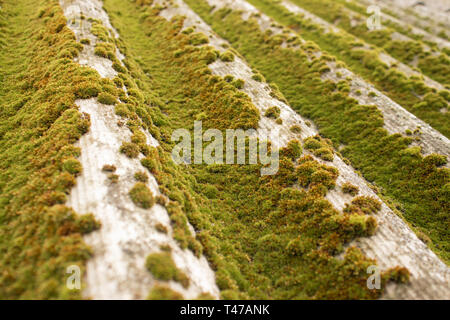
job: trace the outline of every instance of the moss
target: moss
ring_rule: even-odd
[[[368,196],[360,196],[353,199],[350,205],[347,204],[345,210],[344,208],[344,212],[354,213],[365,214],[371,214],[375,213],[381,209],[381,203],[376,199],[372,197]]]
[[[271,42],[267,35],[261,33],[257,21],[250,19],[244,22],[238,13],[229,9],[227,14],[222,16],[226,10],[210,13],[211,7],[203,1],[186,0],[190,6],[206,20],[218,34],[226,39],[236,47],[253,68],[257,69],[270,81],[275,81],[294,109],[304,116],[316,121],[322,135],[332,139],[333,144],[346,146],[342,151],[343,156],[349,159],[354,167],[359,168],[367,180],[376,182],[391,197],[403,204],[402,216],[408,221],[421,226],[439,247],[433,246],[434,250],[443,257],[448,256],[446,243],[450,233],[442,227],[444,209],[447,205],[443,199],[445,181],[449,176],[449,172],[436,167],[427,167],[423,158],[405,157],[400,152],[410,144],[409,139],[398,135],[389,135],[383,128],[383,120],[380,112],[372,106],[362,106],[342,92],[336,93],[334,84],[327,81],[321,81],[318,71],[324,61],[316,61],[313,65],[308,59],[308,54],[301,49],[292,50]],[[354,69],[368,77],[375,71],[383,75],[378,84],[404,106],[412,106],[417,98],[417,93],[431,90],[402,78],[403,88],[392,90],[392,79],[399,79],[397,74],[379,65],[369,73],[359,64],[365,52],[354,50],[343,50],[344,46],[336,40],[324,39],[319,44],[341,58],[345,57],[340,51],[356,54],[344,60]],[[248,0],[253,4],[271,12],[281,20],[280,6],[271,1],[261,0]],[[426,119],[440,125],[441,130],[446,128],[444,114],[430,113]],[[287,15],[286,22],[294,23],[305,34],[305,28]],[[415,93],[411,93],[411,84],[415,89]],[[375,60],[368,58],[369,64]],[[314,35],[314,40],[321,39]],[[328,16],[324,19],[332,19]],[[392,180],[394,174],[396,179]]]
[[[64,160],[62,164],[64,170],[75,176],[78,176],[82,171],[82,166],[80,162],[77,159],[73,158],[69,158],[65,160]]]
[[[120,152],[125,154],[127,157],[132,158],[137,158],[140,152],[139,146],[136,144],[132,142],[123,142],[120,148]]]
[[[274,106],[269,108],[265,111],[264,116],[274,119],[276,119],[280,117],[281,110],[280,109],[278,106]]]
[[[168,230],[167,227],[160,223],[158,223],[155,225],[155,229],[159,232],[164,234],[168,234]]]
[[[112,105],[116,104],[117,101],[116,98],[112,95],[106,92],[102,92],[98,94],[98,102],[108,105]]]
[[[129,116],[130,112],[126,104],[120,103],[115,106],[115,114],[117,115],[125,118]]]
[[[81,235],[92,231],[100,226],[91,215],[81,216],[63,204],[75,182],[75,176],[81,172],[81,167],[75,159],[81,156],[80,148],[73,146],[90,127],[89,116],[79,112],[75,102],[76,98],[89,98],[97,95],[99,75],[71,60],[84,48],[66,25],[66,20],[58,3],[54,1],[1,1],[0,20],[0,147],[0,251],[0,299],[81,299],[81,290],[75,291],[68,290],[66,286],[66,267],[77,264],[84,273],[86,261],[91,257],[91,251]]]
[[[148,187],[142,182],[137,182],[130,191],[129,193],[130,197],[134,203],[138,206],[142,208],[147,209],[151,208],[153,206],[155,202],[154,197],[152,193]]]
[[[151,290],[147,298],[147,300],[183,300],[183,296],[179,293],[166,286],[162,286],[157,284]]]
[[[234,76],[230,75],[226,75],[224,78],[225,81],[230,83],[234,80]]]
[[[432,103],[422,98],[424,93],[430,93],[436,96],[435,89],[428,86],[419,78],[410,77],[395,69],[394,65],[390,68],[379,58],[378,48],[365,49],[356,47],[357,39],[361,32],[366,36],[365,40],[370,42],[375,40],[379,46],[384,48],[388,47],[392,55],[394,51],[398,51],[401,56],[407,56],[409,52],[421,52],[420,45],[409,42],[406,46],[400,42],[391,42],[389,32],[369,32],[364,23],[355,27],[351,26],[351,22],[345,11],[338,5],[328,0],[322,0],[326,5],[321,6],[311,0],[297,0],[300,4],[317,13],[332,24],[337,20],[340,26],[349,32],[323,33],[321,27],[301,16],[290,13],[285,7],[270,0],[250,0],[251,3],[284,24],[289,26],[294,30],[302,30],[302,38],[315,41],[321,48],[335,55],[341,61],[337,61],[337,67],[345,65],[342,61],[345,61],[348,67],[355,73],[360,75],[376,86],[379,90],[447,136],[450,134],[448,115],[440,114]],[[443,77],[446,66],[445,59],[433,57],[433,63],[426,62],[422,65],[426,68],[432,65],[441,72],[440,78],[444,83],[449,82],[448,78]],[[419,109],[414,108],[415,103],[424,102],[427,107]],[[385,39],[374,40],[371,36],[381,36]],[[430,54],[417,54],[421,60],[420,56],[425,57]],[[330,16],[329,12],[341,12]],[[401,47],[401,50],[396,50],[396,47]]]
[[[290,127],[290,131],[296,134],[300,134],[302,131],[301,127],[298,125],[294,125]]]
[[[192,45],[196,46],[200,45],[207,44],[209,41],[208,37],[205,34],[201,33],[191,33],[189,37],[189,43]]]
[[[97,230],[101,228],[101,223],[95,219],[95,218],[93,214],[85,214],[80,216],[77,222],[78,227],[81,233],[83,234],[87,234]]]
[[[149,178],[147,173],[146,173],[142,171],[138,171],[140,172],[136,172],[134,175],[135,180],[139,181],[140,182],[144,182],[144,183],[148,181]]]
[[[102,167],[102,171],[107,172],[115,172],[117,168],[115,167],[117,166],[106,164]]]
[[[90,43],[90,40],[86,38],[84,38],[80,40],[80,43],[87,45],[91,44]]]
[[[220,59],[225,62],[233,62],[234,60],[234,54],[229,50],[226,51],[221,54],[220,55]]]
[[[342,186],[342,191],[345,193],[349,194],[353,196],[357,195],[359,191],[359,189],[358,187],[354,185],[349,182],[344,182]]]
[[[109,173],[107,176],[108,180],[112,183],[114,184],[118,182],[119,181],[119,177],[118,175],[113,173]]]
[[[398,283],[408,283],[410,278],[410,272],[405,268],[399,267],[395,267],[390,269],[385,272],[384,277],[387,281],[392,281]]]
[[[334,157],[333,155],[333,151],[331,146],[331,142],[326,140],[322,138],[318,135],[317,135],[313,137],[310,137],[304,140],[304,148],[310,151],[316,156],[326,161],[332,161]]]
[[[170,252],[160,252],[158,253],[153,253],[148,256],[146,260],[146,267],[152,274],[156,279],[164,281],[176,281],[181,283],[185,289],[189,287],[189,279],[183,272],[178,269],[173,260]]]
[[[245,81],[241,79],[237,79],[233,81],[232,84],[232,85],[238,89],[242,89],[244,87]]]
[[[130,64],[130,69],[142,83],[141,90],[147,95],[158,95],[158,100],[167,102],[152,105],[152,116],[162,119],[160,127],[150,129],[153,135],[159,135],[160,146],[151,151],[151,156],[141,160],[153,172],[163,194],[171,196],[167,206],[175,238],[182,248],[189,248],[198,254],[204,252],[216,274],[222,298],[249,299],[368,298],[378,297],[382,293],[369,291],[365,285],[367,267],[375,262],[363,256],[359,250],[354,248],[344,251],[344,245],[361,234],[367,234],[374,220],[368,218],[365,225],[362,220],[339,219],[343,214],[335,210],[324,197],[328,189],[336,185],[337,169],[321,165],[312,158],[293,160],[298,154],[298,144],[293,144],[291,150],[281,151],[280,168],[275,176],[260,177],[260,166],[237,165],[229,166],[214,165],[174,166],[171,161],[169,137],[172,131],[191,122],[201,113],[205,114],[204,128],[248,128],[249,121],[239,121],[246,112],[252,110],[251,125],[256,128],[259,119],[250,102],[243,108],[242,102],[248,100],[220,77],[213,77],[204,72],[207,62],[196,59],[199,48],[190,46],[185,34],[181,33],[183,18],[176,18],[169,22],[158,15],[158,10],[149,8],[149,15],[144,23],[137,23],[134,18],[140,9],[136,4],[115,0],[110,0],[104,4],[107,9],[120,8],[122,15],[111,14],[112,21],[120,30]],[[300,258],[289,255],[285,252],[286,245],[300,234],[311,244]],[[187,219],[196,228],[198,242],[189,234]],[[297,189],[298,180],[305,180],[308,189]],[[216,187],[219,196],[209,198],[211,189],[206,186]],[[189,5],[197,8],[204,2],[190,1]],[[343,252],[343,259],[333,258],[335,252]],[[183,54],[177,57],[173,53],[183,49]],[[150,78],[143,69],[152,70]],[[303,170],[297,172],[297,167],[303,165]],[[210,12],[209,5],[204,11]],[[162,112],[168,117],[160,117]]]
[[[196,300],[217,300],[209,293],[202,293],[197,296]]]
[[[255,73],[257,74],[252,75],[252,79],[258,82],[263,82],[265,81],[264,77],[259,73]]]

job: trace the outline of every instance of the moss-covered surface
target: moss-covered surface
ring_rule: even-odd
[[[341,0],[337,1],[333,0],[293,0],[294,3],[330,22],[352,34],[370,43],[383,49],[395,58],[407,64],[411,64],[417,57],[417,66],[424,74],[446,86],[450,86],[450,60],[445,52],[439,52],[435,44],[428,42],[425,43],[419,39],[406,41],[402,40],[393,40],[392,35],[397,30],[391,29],[392,25],[387,24],[380,30],[369,30],[366,25],[366,14],[363,15],[362,23],[352,26],[351,19],[347,11],[343,9],[345,1]],[[438,54],[435,54],[431,51],[426,51],[425,45],[431,46]]]
[[[150,208],[154,205],[155,201],[154,197],[152,193],[148,187],[142,182],[137,182],[130,191],[129,193],[130,197],[135,204],[140,207],[145,209],[149,209]]]
[[[84,263],[92,254],[82,240],[82,235],[100,227],[91,215],[78,216],[73,210],[64,206],[68,194],[75,183],[75,176],[83,170],[76,159],[80,154],[80,150],[72,145],[90,128],[89,116],[79,113],[74,103],[76,97],[85,96],[95,96],[101,88],[101,84],[94,84],[99,78],[95,72],[80,66],[72,60],[79,53],[83,46],[75,41],[74,35],[66,26],[66,20],[56,0],[1,0],[0,21],[0,219],[0,299],[35,299],[80,298],[80,291],[66,289],[66,267],[77,264],[84,272]]]
[[[183,296],[179,293],[166,286],[160,285],[155,285],[150,292],[148,297],[146,298],[149,300],[183,300]]]
[[[180,33],[184,20],[177,16],[170,22],[158,16],[160,10],[140,1],[107,0],[103,3],[113,23],[121,36],[119,44],[126,57],[127,73],[119,75],[127,86],[134,86],[128,75],[135,79],[135,90],[142,94],[145,103],[129,108],[128,119],[141,119],[160,143],[160,147],[149,150],[149,155],[140,162],[156,177],[162,193],[170,198],[166,204],[176,239],[182,246],[205,254],[216,273],[217,282],[223,298],[297,299],[302,298],[377,298],[383,291],[369,290],[366,285],[367,267],[375,262],[365,257],[355,248],[348,249],[341,260],[333,257],[344,250],[343,245],[356,237],[371,235],[376,224],[371,216],[336,211],[324,197],[329,189],[334,187],[338,170],[318,163],[311,157],[301,157],[301,149],[294,142],[281,152],[280,169],[276,175],[260,177],[260,165],[203,165],[177,166],[172,162],[170,153],[174,144],[169,140],[173,130],[181,128],[192,129],[194,120],[201,115],[204,129],[255,128],[260,116],[248,97],[221,77],[213,76],[207,66],[217,55],[212,48],[192,40],[193,31]],[[186,219],[195,227],[201,246],[190,240],[183,227]],[[151,116],[151,123],[145,122],[145,115]],[[152,291],[151,296],[161,296],[154,292],[157,288]],[[303,188],[294,188],[300,182]]]
[[[337,91],[337,85],[329,81],[322,81],[320,77],[321,71],[329,57],[309,59],[307,52],[314,51],[314,44],[307,43],[298,49],[283,48],[279,38],[261,32],[256,19],[242,20],[240,13],[227,9],[218,10],[211,14],[211,7],[204,1],[185,0],[204,20],[209,23],[218,34],[229,41],[242,55],[270,81],[276,83],[293,108],[304,116],[313,119],[324,137],[331,139],[335,147],[343,146],[341,153],[352,162],[353,166],[361,171],[366,179],[378,185],[382,194],[391,200],[391,205],[401,211],[405,219],[418,230],[424,233],[432,239],[431,248],[448,262],[450,258],[450,233],[448,212],[450,208],[449,193],[450,169],[440,167],[446,162],[445,157],[433,154],[422,158],[418,149],[409,147],[412,139],[399,134],[389,135],[383,127],[383,118],[377,107],[360,105],[355,99],[350,98],[346,92]]]
[[[146,267],[156,279],[164,281],[175,281],[181,283],[185,288],[189,287],[189,278],[183,272],[178,269],[173,260],[170,252],[161,252],[155,253],[149,255],[146,260]]]
[[[346,64],[349,69],[375,85],[381,91],[400,105],[426,122],[446,136],[450,138],[450,113],[442,113],[441,109],[446,108],[449,100],[448,91],[438,92],[433,88],[428,87],[422,80],[415,77],[408,77],[394,67],[388,67],[378,56],[380,50],[362,47],[362,42],[356,37],[346,32],[336,33],[331,32],[325,33],[322,27],[298,15],[292,13],[276,1],[270,0],[250,0],[248,1],[283,25],[298,33],[303,39],[315,42],[321,50],[329,53]],[[326,20],[332,21],[329,12],[334,13],[336,3],[326,7],[318,5],[320,1],[308,1],[307,10],[314,2],[323,15],[327,14]],[[449,62],[447,61],[444,68],[448,68]],[[442,84],[449,83],[448,79]],[[439,63],[437,68],[442,67]]]

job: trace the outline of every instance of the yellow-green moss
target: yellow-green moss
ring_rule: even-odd
[[[130,197],[134,203],[138,206],[142,208],[147,209],[151,208],[153,206],[155,202],[154,197],[152,193],[148,187],[142,182],[137,182],[130,191],[129,193]]]
[[[160,252],[158,253],[154,253],[149,255],[146,260],[146,267],[152,274],[156,279],[164,281],[173,281],[180,282],[186,289],[189,285],[189,279],[183,272],[178,269],[173,260],[170,252]]]

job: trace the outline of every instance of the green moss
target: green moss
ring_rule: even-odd
[[[396,51],[401,55],[396,58],[407,55],[411,52],[419,55],[419,62],[424,57],[432,56],[433,62],[425,60],[422,64],[422,68],[434,67],[433,75],[440,73],[439,78],[444,85],[450,81],[445,71],[448,64],[443,56],[437,57],[433,55],[421,53],[422,49],[413,42],[392,42],[390,38],[390,32],[383,31],[369,32],[366,27],[365,20],[361,20],[361,25],[353,27],[349,17],[335,1],[325,0],[316,1],[310,0],[297,0],[300,6],[317,14],[331,23],[337,21],[339,26],[348,32],[322,32],[322,27],[301,16],[291,13],[283,6],[271,0],[249,0],[252,4],[274,18],[279,22],[289,26],[293,30],[301,30],[301,34],[304,39],[313,41],[321,47],[322,51],[326,50],[342,61],[337,61],[337,65],[342,67],[346,64],[353,72],[358,74],[372,83],[382,92],[448,137],[450,133],[450,114],[441,114],[435,104],[422,98],[428,92],[435,97],[439,97],[435,89],[427,86],[420,78],[410,77],[397,70],[395,66],[388,67],[379,57],[379,50],[375,48],[361,48],[361,43],[357,37],[363,35],[364,39],[369,42],[376,41],[378,46],[392,50],[391,55]],[[424,108],[418,109],[413,107],[420,102],[424,102]],[[318,70],[326,70],[326,65]],[[329,56],[325,52],[322,57]],[[338,71],[338,77],[343,77]],[[395,50],[400,46],[402,50]],[[341,1],[344,6],[347,2]],[[442,97],[444,101],[449,99]],[[349,90],[345,86],[344,90]]]
[[[349,182],[345,182],[342,186],[342,191],[345,193],[347,193],[353,196],[357,195],[359,191],[359,188],[356,186],[355,186]]]
[[[324,160],[328,161],[332,161],[334,157],[331,142],[324,139],[318,135],[316,135],[316,136],[305,139],[304,148],[312,152],[315,156],[319,157]]]
[[[99,102],[103,104],[109,105],[113,105],[117,103],[116,97],[106,92],[102,92],[98,94],[98,102]]]
[[[164,281],[176,281],[181,283],[185,288],[189,288],[189,279],[183,272],[178,269],[173,260],[170,252],[161,252],[159,253],[154,253],[149,255],[146,260],[146,267],[152,274],[156,279]]]
[[[226,51],[221,54],[220,55],[220,59],[225,62],[233,62],[234,60],[234,54],[229,50],[227,51]]]
[[[148,180],[149,179],[148,174],[142,171],[138,172],[137,171],[134,175],[134,177],[137,181],[146,183]]]
[[[139,146],[136,144],[132,142],[123,142],[120,148],[120,152],[125,154],[127,157],[132,158],[137,158],[140,152]]]
[[[183,296],[179,293],[173,290],[168,287],[159,285],[155,285],[151,290],[147,298],[149,300],[183,300]]]
[[[118,175],[113,173],[109,173],[107,176],[108,180],[112,183],[114,184],[118,182],[119,181],[119,177]]]
[[[257,73],[253,75],[252,74],[252,79],[258,82],[262,82],[266,80],[264,78],[261,74]]]
[[[175,166],[171,160],[172,145],[169,141],[172,130],[192,126],[192,120],[202,115],[204,128],[216,128],[220,129],[257,127],[259,115],[247,97],[220,77],[215,77],[206,72],[207,62],[197,59],[200,48],[190,46],[187,35],[181,32],[184,23],[181,17],[169,22],[158,15],[158,9],[147,8],[148,16],[143,24],[134,19],[140,10],[137,4],[115,0],[103,3],[111,14],[112,23],[121,31],[121,37],[129,62],[129,69],[141,83],[140,89],[147,95],[158,96],[153,100],[166,102],[153,103],[148,112],[162,124],[151,128],[152,135],[159,137],[160,147],[151,150],[151,155],[140,161],[154,174],[162,193],[170,198],[166,206],[170,218],[174,236],[182,248],[189,248],[197,254],[204,253],[215,272],[222,298],[286,299],[331,298],[376,298],[382,293],[369,291],[365,285],[367,267],[376,262],[365,257],[355,247],[345,251],[344,245],[356,237],[369,234],[373,228],[373,218],[351,220],[348,213],[346,219],[341,219],[342,213],[335,210],[324,197],[328,189],[334,187],[338,173],[336,169],[322,165],[312,159],[296,159],[302,152],[298,141],[280,151],[280,167],[277,175],[260,177],[260,165],[211,165]],[[289,255],[285,249],[289,242],[301,235],[303,243],[310,243],[301,257]],[[189,233],[187,218],[197,231],[197,242]],[[332,255],[343,252],[343,259],[337,259]],[[300,180],[308,189],[297,189]],[[151,70],[151,77],[145,74],[144,70]],[[243,115],[248,115],[247,121],[241,121]],[[114,14],[119,7],[122,15]],[[198,6],[199,1],[189,5]],[[274,89],[274,94],[282,95]],[[175,55],[180,50],[184,53]]]
[[[158,232],[166,234],[168,233],[168,231],[167,227],[160,223],[159,223],[155,225],[155,228]]]
[[[360,196],[353,199],[350,205],[347,204],[345,210],[344,208],[344,212],[363,214],[367,214],[367,215],[375,213],[381,209],[381,203],[377,200],[375,198],[367,196]]]
[[[207,44],[209,41],[208,37],[205,34],[201,33],[191,33],[189,37],[189,43],[192,45],[196,46],[200,45]]]
[[[294,125],[290,127],[290,131],[297,134],[300,134],[302,131],[301,127],[298,125]]]
[[[303,116],[312,119],[318,127],[322,136],[331,139],[334,145],[345,145],[341,152],[353,165],[361,171],[365,178],[383,188],[385,195],[400,203],[402,216],[411,223],[420,227],[433,241],[432,247],[444,260],[448,261],[450,249],[449,245],[450,233],[446,226],[448,218],[445,213],[447,206],[445,186],[450,176],[450,170],[436,166],[427,161],[427,157],[405,155],[402,151],[408,147],[411,139],[398,134],[391,135],[383,128],[384,124],[381,112],[376,107],[360,105],[345,92],[336,92],[336,83],[321,80],[319,71],[325,62],[317,58],[311,62],[304,48],[295,49],[283,48],[267,34],[261,32],[257,21],[251,19],[244,21],[238,12],[227,9],[217,10],[211,13],[211,7],[204,1],[185,0],[221,37],[229,41],[250,64],[252,68],[258,69],[268,80],[276,83],[292,107]],[[433,91],[417,84],[414,80],[407,82],[403,77],[401,90],[393,89],[389,90],[403,106],[413,106],[418,94]],[[363,73],[369,77],[369,73],[356,63],[365,57],[357,50],[345,49],[337,37],[332,41],[321,40],[320,45],[338,55],[339,51],[357,54],[352,59],[344,60],[352,63],[353,68],[358,68],[358,73]],[[449,122],[444,118],[450,116],[433,111],[429,113],[421,113],[420,117],[436,124],[440,124],[441,132],[446,132]],[[253,4],[271,12],[281,20],[280,6],[264,0],[248,0]],[[396,71],[369,65],[374,60],[368,59],[370,74],[377,71],[383,79],[400,79]],[[307,29],[305,25],[296,24],[304,35]],[[285,22],[296,22],[289,17],[296,16],[287,14]],[[333,15],[324,19],[335,19],[346,15]],[[391,82],[385,82],[386,88],[393,87]],[[311,1],[311,6],[317,6],[317,2]],[[325,7],[327,13],[332,11]],[[314,40],[321,39],[315,35]],[[374,31],[373,36],[380,34]]]
[[[276,119],[280,117],[281,110],[280,109],[278,106],[274,106],[269,108],[265,111],[264,116],[274,119]]]
[[[82,167],[80,162],[76,159],[72,157],[73,158],[69,158],[63,161],[62,165],[64,170],[75,176],[78,176],[82,171]]]
[[[100,89],[97,73],[72,61],[83,48],[66,24],[66,20],[57,1],[1,0],[0,21],[0,131],[0,269],[0,299],[81,299],[81,290],[68,290],[66,286],[67,275],[66,270],[69,265],[77,265],[84,273],[86,261],[91,257],[91,250],[83,241],[82,234],[88,233],[100,227],[91,214],[81,216],[63,204],[75,183],[75,176],[81,172],[81,167],[75,159],[81,156],[80,149],[74,146],[81,136],[89,130],[90,124],[89,116],[78,111],[74,99],[95,97]]]
[[[245,81],[241,79],[237,79],[233,81],[232,84],[232,85],[238,89],[242,89],[244,87]]]
[[[406,268],[398,267],[388,269],[383,277],[388,281],[392,281],[398,283],[408,283],[410,278],[410,273]]]
[[[135,204],[140,207],[145,209],[149,209],[150,208],[154,205],[155,201],[152,193],[148,187],[142,182],[137,182],[130,191],[129,193],[130,197]]]
[[[101,225],[101,223],[96,220],[93,214],[85,214],[80,216],[77,222],[78,227],[81,233],[83,234],[87,234],[99,229],[100,229]]]
[[[107,172],[115,172],[116,170],[116,166],[107,164],[102,167],[102,171]]]

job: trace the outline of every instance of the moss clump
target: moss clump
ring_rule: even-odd
[[[252,79],[258,82],[262,82],[265,81],[264,77],[259,73],[254,73],[256,74],[252,75]]]
[[[200,45],[207,44],[209,41],[208,37],[205,34],[201,33],[191,33],[189,37],[189,43],[192,45],[196,46]]]
[[[317,135],[313,137],[310,137],[304,140],[304,148],[310,151],[316,156],[326,161],[333,161],[334,156],[332,148],[331,143],[330,141],[322,138],[318,135]]]
[[[63,165],[63,170],[64,170],[75,176],[78,176],[82,171],[82,166],[80,162],[76,159],[74,158],[70,158],[65,160],[64,161],[62,165]]]
[[[95,219],[95,218],[93,214],[85,214],[80,216],[77,222],[78,227],[81,233],[83,234],[87,234],[97,230],[101,228],[101,223]]]
[[[132,158],[136,158],[139,156],[140,150],[138,145],[132,142],[123,142],[119,150],[120,150],[120,152],[125,154],[127,157]]]
[[[202,293],[197,296],[196,300],[215,300],[214,296],[213,296],[209,293]]]
[[[335,210],[323,195],[336,183],[337,171],[333,168],[323,167],[312,159],[300,178],[309,179],[306,189],[298,188],[297,167],[308,161],[296,160],[297,152],[280,151],[280,167],[277,175],[261,177],[259,165],[222,165],[174,166],[171,161],[169,137],[172,131],[196,118],[201,112],[208,116],[202,125],[209,128],[248,128],[249,122],[240,121],[241,115],[254,108],[242,103],[248,99],[220,77],[214,77],[205,72],[205,60],[198,64],[198,48],[189,45],[185,34],[181,33],[184,23],[183,18],[176,18],[169,22],[160,16],[157,9],[152,10],[144,23],[137,23],[134,18],[141,8],[135,4],[118,0],[110,0],[104,4],[111,13],[112,22],[120,28],[131,71],[140,81],[142,91],[147,95],[159,95],[154,99],[167,102],[152,105],[152,118],[161,119],[162,125],[152,129],[152,134],[159,135],[160,147],[154,149],[146,160],[159,184],[162,193],[171,196],[166,208],[169,214],[174,236],[182,248],[189,248],[198,254],[204,252],[215,272],[222,298],[246,299],[377,298],[381,292],[368,290],[365,284],[367,277],[366,268],[375,262],[363,256],[357,248],[345,249],[344,245],[358,235],[358,224],[338,218],[344,214]],[[287,243],[300,235],[310,244],[301,257],[289,255],[285,250]],[[187,228],[187,218],[198,232],[196,242]],[[219,195],[209,199],[211,189],[208,185],[215,186]],[[259,119],[252,110],[252,124],[256,128]],[[189,0],[189,4],[196,8],[204,3]],[[343,252],[344,259],[334,259],[335,252]],[[113,13],[118,8],[125,13],[119,16]],[[143,69],[152,70],[151,78],[144,73]],[[183,50],[183,54],[175,57],[176,50]],[[206,5],[205,13],[209,14],[211,8]],[[308,286],[299,286],[299,279]],[[317,279],[317,273],[324,276]]]
[[[400,267],[395,267],[386,271],[384,275],[385,280],[390,281],[392,281],[398,283],[408,283],[410,278],[410,272],[406,268]]]
[[[230,75],[226,75],[224,78],[225,81],[230,83],[234,80],[234,76]]]
[[[106,164],[102,167],[102,171],[105,172],[115,172],[117,168],[115,167],[117,166],[113,165]]]
[[[166,286],[156,285],[155,285],[151,290],[148,297],[146,298],[149,300],[184,300],[183,296],[179,293]]]
[[[81,216],[63,204],[75,183],[75,176],[81,172],[81,168],[75,159],[80,158],[81,150],[73,145],[89,130],[90,122],[88,115],[81,113],[75,103],[76,98],[90,98],[96,96],[101,88],[99,84],[100,77],[91,69],[81,66],[72,60],[83,50],[83,45],[77,42],[74,33],[66,26],[66,19],[58,2],[41,0],[31,1],[20,0],[16,1],[2,0],[0,14],[0,209],[0,300],[13,300],[80,299],[82,290],[68,290],[66,286],[66,267],[72,265],[79,266],[83,275],[86,261],[91,257],[91,251],[81,235],[92,231],[100,226],[91,215]]]
[[[99,103],[105,104],[108,105],[114,105],[118,102],[117,101],[116,97],[115,97],[109,93],[105,92],[100,92],[102,93],[99,93],[97,98]]]
[[[147,182],[149,178],[148,174],[142,171],[138,171],[140,172],[136,172],[134,175],[135,180],[139,181],[140,182],[146,183]]]
[[[137,182],[130,191],[129,193],[130,197],[135,204],[140,207],[145,209],[149,209],[150,208],[154,205],[155,201],[152,193],[148,187],[143,183],[141,182]]]
[[[238,89],[242,89],[244,87],[245,81],[241,79],[237,79],[233,81],[232,84],[232,85]]]
[[[274,106],[269,108],[265,111],[264,116],[274,119],[276,119],[280,117],[281,110],[280,109],[278,106]]]
[[[234,60],[234,54],[229,50],[226,51],[219,55],[219,57],[222,61],[227,62],[233,62]]]
[[[349,182],[345,182],[342,186],[342,191],[345,193],[349,194],[353,196],[357,195],[359,191],[359,189],[358,187],[354,185]]]
[[[296,134],[300,134],[302,131],[301,127],[298,125],[294,125],[290,127],[290,131]]]
[[[95,97],[97,97],[100,91],[101,91],[101,87],[96,83],[92,81],[85,80],[85,81],[75,84],[75,96],[80,99],[87,99]]]
[[[118,175],[113,173],[109,173],[107,176],[108,180],[112,183],[114,184],[118,182],[119,181],[119,177]]]
[[[158,232],[166,234],[168,234],[168,230],[167,227],[160,223],[157,223],[155,226],[155,228]]]
[[[146,260],[146,267],[152,274],[156,279],[166,281],[175,281],[180,282],[186,289],[189,285],[189,279],[183,272],[178,269],[173,260],[170,252],[161,252],[159,253],[154,253],[149,255]]]
[[[344,207],[344,212],[354,213],[361,214],[373,214],[380,210],[381,208],[381,202],[376,199],[372,197],[366,196],[360,196],[353,199],[350,205],[347,204],[345,209]]]
[[[334,145],[346,145],[341,152],[354,166],[360,169],[365,178],[382,187],[386,195],[398,201],[403,207],[403,217],[411,223],[420,227],[433,240],[433,248],[446,262],[450,257],[449,234],[446,222],[446,185],[450,175],[450,170],[431,165],[424,156],[406,156],[401,153],[411,142],[409,138],[398,135],[389,135],[383,128],[384,122],[380,111],[372,106],[361,106],[345,92],[336,92],[336,84],[321,80],[319,70],[324,62],[320,60],[310,61],[308,54],[303,48],[292,50],[273,42],[269,36],[261,32],[257,21],[253,19],[244,21],[238,12],[227,9],[213,11],[205,0],[186,0],[191,7],[221,36],[229,41],[252,66],[272,81],[276,82],[292,107],[302,115],[316,121],[322,135],[331,139]],[[401,76],[395,71],[365,55],[365,51],[346,47],[341,39],[333,37],[320,40],[320,46],[331,52],[372,82],[376,82],[381,92],[389,92],[390,97],[448,135],[449,113],[443,114],[433,109],[433,105],[428,104],[430,112],[417,113],[421,108],[413,110],[412,106],[423,99],[423,94],[432,90],[416,80]],[[311,8],[324,10],[324,19],[328,19],[333,23],[337,18],[344,23],[349,23],[345,13],[329,16],[329,12],[340,12],[330,9],[333,5],[332,1],[326,1],[330,6],[318,6],[316,1],[310,0]],[[253,4],[271,12],[279,19],[284,19],[279,4],[268,0],[249,0]],[[284,24],[295,25],[302,31],[302,36],[306,34],[308,29],[304,27],[303,21],[294,21],[295,15],[286,14]],[[318,41],[322,32],[311,27],[311,40]],[[368,36],[383,36],[382,47],[391,40],[385,38],[382,30]],[[368,32],[366,26],[362,23],[360,27],[353,30]],[[401,50],[405,53],[415,54],[414,50]],[[396,44],[391,48],[402,48],[402,44]],[[302,0],[301,6],[303,7],[306,0]],[[337,63],[344,66],[342,62]]]

